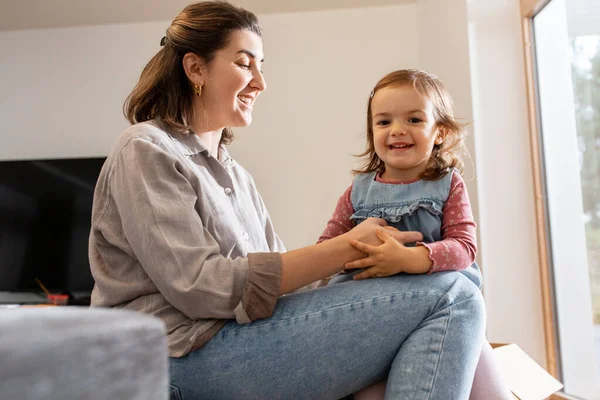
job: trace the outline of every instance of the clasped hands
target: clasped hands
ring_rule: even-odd
[[[406,247],[405,243],[417,242],[423,239],[423,235],[419,232],[410,231],[404,232],[387,225],[385,220],[377,218],[368,218],[350,231],[346,233],[350,245],[365,254],[365,257],[346,263],[343,268],[350,270],[362,268],[365,270],[353,276],[355,280],[378,277],[385,277],[402,272],[412,274],[420,274],[428,272],[433,262],[429,258],[429,250],[424,246]]]

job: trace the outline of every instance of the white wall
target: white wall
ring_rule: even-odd
[[[466,2],[462,0],[446,0],[442,2],[435,0],[419,0],[417,4],[419,45],[418,50],[420,68],[437,75],[447,88],[453,97],[455,116],[458,120],[466,125],[467,133],[466,144],[469,155],[465,157],[465,164],[463,176],[469,193],[475,221],[479,221],[479,206],[475,159],[475,137],[473,133],[473,108],[471,90],[471,74],[469,62],[469,43]],[[482,260],[478,252],[478,263]]]
[[[160,40],[167,26],[167,22],[137,24],[4,32],[0,32],[0,50],[3,55],[0,64],[0,120],[4,121],[0,135],[0,159],[90,156],[106,155],[118,135],[128,124],[121,112],[124,99],[133,87],[144,65],[158,49]]]
[[[479,204],[480,242],[485,285],[484,289],[488,314],[488,336],[491,341],[516,342],[541,365],[546,366],[542,316],[538,248],[536,236],[533,184],[526,98],[524,57],[518,0],[468,0],[471,74]]]
[[[251,171],[268,206],[280,235],[290,249],[315,242],[332,212],[338,197],[351,182],[350,171],[354,161],[350,154],[360,152],[364,145],[365,106],[370,89],[384,73],[398,68],[417,67],[417,47],[415,5],[401,5],[388,7],[351,10],[262,15],[266,61],[264,68],[269,89],[259,99],[251,127],[237,130],[238,141],[232,145],[232,154]],[[135,83],[144,65],[159,48],[159,42],[169,24],[161,22],[6,32],[0,32],[0,51],[11,56],[0,65],[0,117],[4,127],[0,137],[0,159],[88,156],[105,155],[120,132],[128,126],[121,111],[123,101]]]

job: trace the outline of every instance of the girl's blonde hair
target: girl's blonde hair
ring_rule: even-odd
[[[355,173],[384,172],[385,166],[383,162],[377,155],[375,151],[373,133],[372,99],[377,92],[383,88],[410,85],[419,95],[432,101],[434,107],[433,112],[437,128],[441,131],[444,141],[440,144],[435,144],[429,161],[420,178],[427,180],[435,180],[444,176],[455,168],[462,172],[463,166],[462,157],[465,151],[464,141],[465,133],[464,126],[456,121],[452,108],[452,98],[441,81],[434,75],[417,69],[405,69],[392,72],[383,77],[376,85],[369,98],[367,110],[367,147],[365,151],[357,156],[367,158],[361,168],[353,171]]]

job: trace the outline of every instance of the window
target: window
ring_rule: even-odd
[[[525,20],[525,32],[530,70],[528,76],[533,118],[532,129],[535,157],[538,196],[541,200],[538,209],[541,248],[545,251],[542,278],[544,284],[548,357],[551,362],[550,369],[565,384],[565,393],[584,399],[600,399],[600,56],[600,0],[560,0],[522,1]]]

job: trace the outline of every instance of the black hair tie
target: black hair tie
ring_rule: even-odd
[[[166,42],[166,36],[164,36],[161,38],[160,45],[161,46],[165,46]]]

